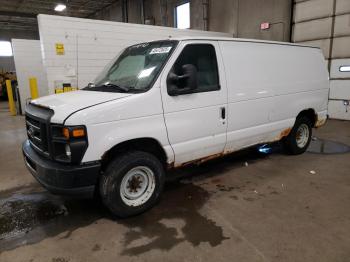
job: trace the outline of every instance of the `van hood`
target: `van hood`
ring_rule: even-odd
[[[31,105],[32,104],[51,109],[55,112],[51,119],[51,123],[63,123],[67,117],[76,112],[86,108],[111,101],[120,99],[133,95],[129,93],[104,92],[79,90],[77,91],[51,95],[39,98],[31,101]]]

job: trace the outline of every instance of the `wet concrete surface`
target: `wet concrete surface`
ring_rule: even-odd
[[[123,255],[136,256],[155,249],[166,251],[171,249],[181,242],[185,241],[196,247],[202,243],[206,243],[212,247],[219,245],[225,240],[230,238],[224,236],[223,229],[212,220],[206,217],[198,212],[209,198],[210,194],[205,190],[192,184],[172,183],[167,187],[163,198],[167,200],[161,202],[158,206],[140,216],[135,217],[123,220],[121,223],[129,229],[125,235],[124,244],[125,249],[120,253]],[[135,240],[145,237],[153,240],[144,245],[130,246]],[[179,219],[183,222],[179,227],[169,227],[166,221],[171,221]]]
[[[346,144],[334,141],[324,139],[320,139],[315,137],[311,142],[309,147],[307,151],[311,153],[326,154],[342,154],[350,152],[350,146]]]
[[[23,164],[23,159],[21,149],[21,143],[25,140],[26,136],[26,132],[24,126],[24,117],[20,116],[15,117],[11,116],[8,110],[8,103],[0,101],[0,141],[1,145],[0,150],[0,191],[12,189],[17,187],[21,187],[32,184],[36,180],[27,174],[29,174]]]
[[[66,198],[55,196],[45,191],[38,192],[16,193],[12,194],[8,192],[0,195],[0,252],[13,249],[19,246],[37,243],[46,238],[58,235],[65,232],[64,238],[69,237],[72,232],[78,228],[90,225],[99,219],[105,218],[125,226],[129,229],[125,235],[124,244],[125,248],[121,254],[134,256],[144,253],[151,249],[168,250],[183,241],[187,241],[194,246],[206,242],[211,246],[217,246],[224,240],[228,238],[223,235],[223,230],[211,220],[202,215],[198,211],[208,199],[210,194],[201,188],[190,183],[185,183],[178,181],[167,183],[163,198],[168,200],[162,202],[155,208],[139,216],[127,219],[114,219],[98,200]],[[178,229],[167,227],[163,222],[172,219],[183,219],[184,225]],[[130,243],[142,237],[147,237],[153,239],[148,244],[135,247],[129,247]],[[179,229],[181,233],[179,238]]]
[[[197,166],[190,166],[170,174],[161,202],[155,207],[142,215],[127,219],[114,219],[98,200],[88,199],[65,198],[53,195],[37,187],[31,190],[32,187],[18,188],[14,190],[0,193],[0,254],[5,251],[10,251],[22,246],[34,245],[48,238],[58,237],[59,240],[69,239],[76,230],[93,225],[102,219],[126,228],[120,241],[120,248],[117,253],[122,257],[138,257],[151,251],[158,250],[162,252],[168,252],[182,243],[188,244],[194,248],[204,244],[212,248],[222,245],[226,241],[240,243],[245,242],[240,235],[228,234],[224,226],[201,212],[211,199],[221,198],[222,194],[231,201],[244,202],[248,204],[264,199],[277,197],[284,193],[287,185],[282,184],[278,186],[267,185],[263,191],[259,187],[269,178],[265,174],[261,174],[239,180],[234,183],[227,183],[226,179],[220,175],[238,169],[252,167],[256,164],[271,160],[271,157],[284,155],[281,145],[277,142],[269,148],[268,153],[262,153],[256,148],[252,148]],[[329,141],[317,139],[313,140],[309,150],[313,153],[321,140],[323,144]],[[335,154],[346,153],[343,149],[343,143],[333,144],[333,149],[339,148],[342,150],[333,150]],[[102,248],[101,244],[96,243],[91,249],[92,252],[99,252]],[[317,189],[321,188],[317,182],[310,182],[309,186]],[[67,258],[55,257],[51,260],[59,261]],[[311,213],[309,204],[304,209]],[[326,154],[331,154],[328,150]],[[264,256],[259,258],[264,260]]]
[[[20,143],[21,135],[9,135],[12,129],[19,130],[20,126],[12,121],[0,130],[6,140],[10,138],[17,141],[3,141],[7,146],[0,148],[1,163],[0,168],[0,262],[30,261],[34,262],[119,261],[274,261],[300,262],[310,261],[324,262],[335,261],[349,261],[350,253],[350,175],[350,153],[343,147],[350,144],[350,122],[329,121],[325,127],[315,131],[315,137],[307,153],[299,156],[286,156],[277,143],[272,147],[269,154],[261,154],[254,148],[197,166],[191,166],[171,174],[160,202],[152,209],[138,216],[127,219],[115,219],[96,201],[50,195],[36,183],[22,166],[23,160],[17,147]],[[6,154],[11,151],[11,157]]]
[[[123,240],[124,248],[120,255],[137,256],[152,249],[169,250],[184,240],[194,246],[206,243],[213,247],[220,245],[222,241],[229,239],[229,237],[224,236],[223,229],[216,225],[215,221],[209,219],[198,212],[210,197],[217,192],[228,192],[242,189],[247,185],[239,186],[228,186],[220,184],[220,180],[211,180],[216,185],[213,190],[205,190],[200,186],[192,184],[206,178],[215,177],[218,172],[223,172],[231,169],[235,166],[241,166],[242,161],[248,161],[252,164],[265,158],[270,154],[261,154],[256,148],[251,148],[220,159],[214,160],[199,166],[193,165],[170,173],[163,195],[164,200],[154,208],[139,216],[122,220],[114,219],[98,200],[90,199],[83,199],[55,196],[38,187],[31,191],[31,187],[17,188],[13,191],[0,193],[0,252],[13,249],[22,245],[34,244],[46,238],[58,235],[66,231],[64,238],[69,237],[72,232],[78,228],[87,226],[102,218],[106,218],[110,220],[123,225],[128,228]],[[129,247],[133,242],[143,236],[153,240],[144,245]],[[180,228],[168,227],[165,222],[179,218],[183,224]],[[270,152],[282,153],[278,143],[271,147]],[[248,196],[247,201],[252,201]]]
[[[106,218],[126,226],[129,230],[126,234],[124,242],[125,248],[120,254],[133,256],[141,254],[151,249],[169,250],[182,241],[186,241],[197,247],[200,243],[207,243],[211,246],[217,246],[223,241],[230,238],[224,236],[222,228],[218,227],[215,223],[198,212],[215,191],[229,192],[233,190],[240,190],[240,187],[217,184],[214,178],[215,189],[207,191],[201,187],[193,184],[193,182],[216,176],[218,172],[228,171],[235,166],[241,166],[242,161],[248,161],[252,164],[265,158],[271,153],[282,153],[280,145],[277,143],[272,145],[269,154],[260,153],[257,148],[251,148],[198,166],[194,165],[169,173],[163,196],[164,201],[151,210],[139,216],[122,220],[114,219],[98,200],[90,199],[81,199],[57,196],[53,195],[38,186],[32,190],[32,186],[21,188],[16,188],[12,191],[3,191],[0,195],[0,252],[13,249],[19,246],[37,243],[46,238],[58,235],[64,231],[68,237],[76,229],[93,223],[99,219]],[[162,222],[173,219],[181,219],[184,224],[180,229],[169,228]],[[154,240],[145,245],[134,247],[128,246],[137,239],[145,236]]]
[[[55,236],[65,231],[67,237],[77,228],[89,225],[103,216],[108,217],[107,211],[102,206],[99,202],[91,199],[74,199],[55,196],[41,189],[33,192],[16,192],[12,194],[8,192],[0,194],[0,253],[6,250],[10,250],[22,245],[26,245],[36,243],[48,237]],[[25,188],[26,190],[30,190],[29,188]]]

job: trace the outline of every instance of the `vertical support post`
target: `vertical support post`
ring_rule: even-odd
[[[330,43],[328,59],[328,65],[329,75],[331,79],[331,65],[333,54],[333,48],[334,36],[335,24],[336,12],[336,8],[337,0],[333,0],[333,4],[332,19],[331,29],[330,36]]]
[[[203,29],[204,31],[208,31],[209,29],[209,0],[204,0],[202,1],[203,13]]]
[[[293,38],[293,32],[295,23],[294,22],[294,12],[295,4],[296,6],[295,0],[291,0],[290,3],[291,3],[290,18],[290,23],[289,40],[287,41],[292,42]]]
[[[33,99],[35,99],[39,97],[38,92],[37,79],[33,77],[34,78],[29,78],[29,82],[31,97]]]
[[[15,116],[16,114],[16,109],[14,101],[12,89],[11,80],[6,80],[6,85],[8,98],[9,106],[10,111],[11,115]]]
[[[141,24],[145,24],[145,15],[144,4],[144,0],[140,0],[140,6]]]
[[[237,4],[236,19],[237,19],[236,22],[236,35],[232,35],[235,37],[239,38],[239,24],[240,18],[239,20],[240,16],[239,18],[240,12],[240,0],[237,0]]]
[[[159,6],[161,22],[161,26],[168,26],[168,22],[167,5],[168,4],[166,0],[159,0]],[[174,23],[173,25],[175,28],[176,24],[176,18],[174,15]]]
[[[123,0],[122,3],[122,8],[123,22],[128,23],[128,0]]]

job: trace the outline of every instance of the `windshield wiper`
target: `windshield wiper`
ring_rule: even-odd
[[[104,84],[100,87],[110,87],[121,91],[126,92],[130,91],[131,88],[129,87],[120,86],[115,84],[109,83],[108,84]],[[101,86],[97,86],[99,87]]]
[[[124,86],[120,86],[115,84],[109,83],[104,84],[100,85],[95,85],[91,83],[90,83],[84,88],[83,88],[84,90],[99,91],[111,91],[107,89],[114,89],[114,90],[123,92],[128,93],[128,92],[137,93],[141,92],[144,90],[135,89],[134,87]]]

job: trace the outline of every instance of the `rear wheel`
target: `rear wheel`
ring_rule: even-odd
[[[138,151],[132,151],[116,157],[108,166],[105,173],[101,175],[100,188],[100,192],[101,198],[105,206],[115,215],[119,217],[126,217],[136,215],[141,213],[152,207],[158,200],[164,184],[164,170],[162,165],[156,157],[149,153]]]
[[[304,153],[308,147],[310,143],[312,135],[312,123],[310,119],[304,116],[302,116],[297,118],[295,124],[290,133],[285,139],[284,141],[285,149],[286,149],[288,153],[295,155]]]

